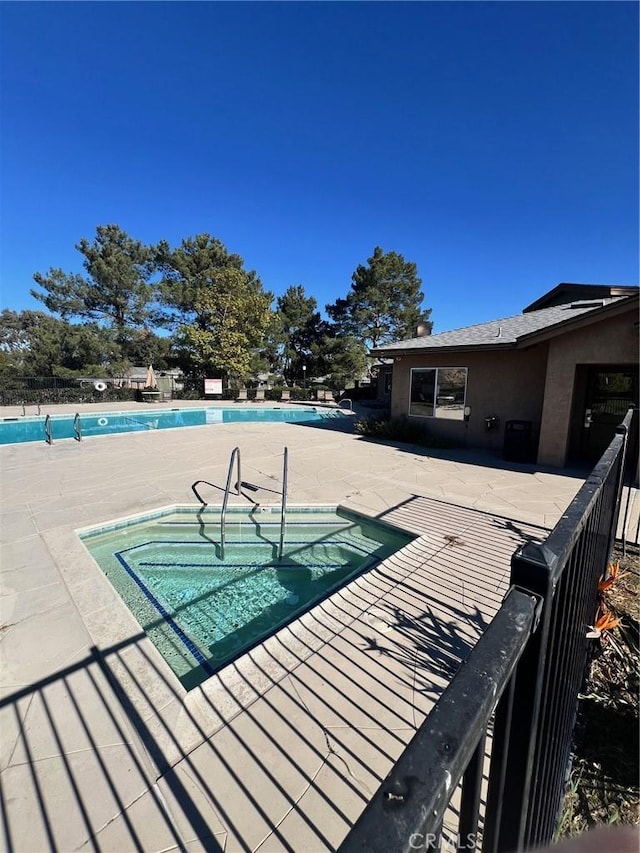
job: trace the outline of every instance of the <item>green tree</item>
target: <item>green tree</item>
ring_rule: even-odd
[[[429,334],[432,324],[429,318],[432,309],[422,309],[423,294],[415,263],[405,261],[403,256],[393,251],[385,253],[377,246],[365,265],[359,265],[353,274],[351,288],[346,298],[325,307],[340,334],[362,340],[369,349],[394,340],[400,340],[415,336],[418,325],[422,325]]]
[[[279,378],[284,375],[284,331],[281,319],[276,310],[270,312],[270,318],[265,331],[256,363],[256,372],[276,374]]]
[[[16,312],[5,309],[0,313],[0,352],[3,372],[15,375],[35,376],[102,375],[115,365],[119,350],[110,330],[93,323],[73,324],[39,311]]]
[[[83,265],[87,275],[71,274],[52,267],[47,274],[35,273],[34,279],[43,292],[34,289],[30,292],[53,313],[64,320],[77,319],[97,321],[113,330],[115,340],[121,348],[121,356],[127,358],[126,343],[131,330],[144,327],[152,315],[153,289],[149,282],[153,269],[151,248],[131,238],[117,225],[97,226],[96,235],[92,243],[83,237],[75,248],[84,256]]]
[[[125,337],[124,348],[127,354],[127,362],[131,365],[152,365],[157,369],[164,369],[169,365],[172,342],[169,337],[162,337],[146,327],[142,329],[128,330]]]
[[[164,312],[162,324],[176,330],[173,351],[179,364],[188,373],[225,377],[245,381],[255,367],[265,331],[270,321],[272,294],[263,290],[260,280],[253,271],[245,271],[242,257],[229,253],[222,242],[208,234],[201,234],[183,240],[175,251],[164,241],[157,246],[156,261],[162,275],[159,287],[160,301]]]
[[[262,287],[254,271],[245,272],[243,259],[239,255],[230,253],[219,239],[205,233],[181,240],[181,245],[173,250],[166,241],[160,241],[155,251],[155,264],[162,276],[158,287],[161,306],[159,323],[173,330],[184,324],[198,326],[205,330],[209,319],[209,311],[205,306],[201,312],[198,307],[203,304],[202,295],[214,287],[218,271],[225,269],[233,269],[241,272],[251,281]]]
[[[265,292],[257,281],[243,271],[232,267],[214,269],[194,292],[193,308],[194,322],[180,324],[174,342],[174,349],[183,368],[188,372],[200,375],[218,376],[245,381],[249,376],[270,317],[271,294]]]
[[[334,390],[341,391],[348,387],[353,386],[354,382],[362,378],[367,368],[367,355],[365,347],[361,341],[349,336],[336,336],[330,333],[323,339],[322,348],[322,353],[324,372],[327,377],[327,382]]]
[[[276,310],[277,324],[275,328],[275,339],[278,343],[277,350],[283,375],[288,384],[292,384],[304,375],[303,364],[309,377],[324,373],[324,363],[321,343],[328,332],[328,324],[322,320],[317,308],[316,298],[306,296],[303,285],[290,286],[276,301]]]

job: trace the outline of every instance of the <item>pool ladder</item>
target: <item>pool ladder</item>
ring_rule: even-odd
[[[44,424],[45,441],[50,445],[53,443],[53,437],[51,421],[51,417],[48,413],[45,417]]]
[[[239,497],[242,493],[241,488],[243,484],[256,491],[258,488],[242,481],[241,476],[241,456],[239,446],[232,449],[221,511],[220,528],[221,545],[220,550],[220,558],[224,559],[226,536],[226,516],[229,497],[232,490],[233,471],[235,461],[237,469],[237,479],[233,489]],[[285,446],[283,457],[283,480],[281,498],[281,509],[280,532],[278,552],[278,560],[282,559],[283,554],[286,523],[287,495],[288,487],[288,448]],[[201,483],[207,483],[207,481],[199,480],[191,486],[192,490],[200,502],[206,507],[207,503],[199,494],[196,487]]]
[[[51,416],[47,414],[44,421],[44,426],[45,440],[49,445],[53,444],[53,433]],[[78,441],[82,441],[82,428],[80,414],[76,412],[73,423],[74,438]]]

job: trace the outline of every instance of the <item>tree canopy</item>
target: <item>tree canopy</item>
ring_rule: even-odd
[[[330,386],[337,390],[343,390],[352,385],[354,380],[359,380],[365,374],[367,366],[367,356],[362,341],[348,336],[337,336],[327,335],[323,342],[323,357],[327,381]]]
[[[270,319],[270,308],[273,296],[263,290],[260,280],[253,271],[245,271],[243,259],[238,254],[230,254],[219,239],[204,233],[183,240],[173,251],[166,241],[161,241],[156,250],[156,263],[162,274],[158,287],[162,324],[174,330],[174,355],[185,372],[247,380]]]
[[[59,376],[78,375],[102,375],[112,360],[117,347],[110,330],[101,327],[94,323],[74,325],[40,311],[28,311],[16,312],[5,309],[0,314],[0,352],[2,356],[2,372],[17,375]]]
[[[175,349],[179,360],[189,372],[202,375],[227,377],[245,381],[250,373],[255,351],[260,345],[270,318],[271,294],[265,292],[259,283],[242,270],[230,267],[213,270],[194,292],[193,301],[194,322],[179,325],[175,339]]]
[[[307,297],[303,285],[295,285],[288,288],[276,301],[276,322],[271,331],[279,368],[289,385],[299,380],[304,376],[303,364],[310,377],[325,371],[322,355],[322,343],[328,331],[328,324],[322,320],[317,308],[317,300],[313,297]]]
[[[64,319],[77,318],[102,322],[114,330],[117,338],[123,337],[126,329],[143,327],[150,318],[150,304],[153,294],[148,280],[153,269],[151,248],[131,238],[117,225],[97,226],[96,236],[91,244],[83,237],[75,248],[84,256],[83,265],[88,275],[69,274],[59,269],[51,268],[46,275],[35,273],[33,278],[45,293],[32,289],[31,294],[52,312]]]
[[[155,249],[154,255],[156,269],[160,271],[161,277],[158,287],[158,293],[161,309],[158,319],[161,325],[173,328],[185,323],[204,327],[208,318],[207,309],[201,314],[198,307],[201,303],[201,295],[215,286],[216,276],[220,270],[229,268],[240,271],[250,280],[255,281],[261,286],[254,272],[245,272],[243,259],[239,255],[230,253],[219,239],[206,233],[183,239],[178,247],[172,250],[167,241],[161,240]]]
[[[218,376],[241,383],[267,369],[283,376],[289,384],[323,376],[334,387],[346,387],[365,373],[368,348],[415,335],[420,323],[431,332],[430,309],[422,309],[423,294],[415,263],[407,262],[401,254],[376,247],[371,257],[355,269],[347,295],[326,306],[329,321],[321,316],[315,297],[307,294],[302,284],[290,285],[277,300],[265,290],[255,271],[245,269],[243,257],[229,251],[220,239],[204,232],[185,238],[173,249],[165,239],[151,246],[130,237],[122,228],[114,224],[97,226],[95,239],[82,238],[76,246],[83,259],[84,273],[70,273],[56,267],[33,275],[38,288],[30,291],[52,314],[40,311],[2,312],[0,319],[0,370],[63,376],[63,372],[116,375],[130,365],[152,363],[157,367],[180,366],[186,374]]]
[[[326,310],[340,332],[348,336],[360,339],[370,348],[395,340],[400,340],[415,336],[418,325],[424,326],[426,331],[430,332],[432,324],[429,318],[432,309],[421,309],[424,296],[421,290],[421,280],[418,276],[416,264],[405,260],[403,256],[394,251],[385,253],[380,247],[375,247],[373,254],[367,261],[367,265],[359,265],[353,274],[351,288],[346,297],[326,306]]]

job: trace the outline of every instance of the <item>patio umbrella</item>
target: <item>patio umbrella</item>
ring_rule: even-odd
[[[156,388],[157,384],[155,374],[152,365],[149,365],[146,378],[145,387],[148,388]]]

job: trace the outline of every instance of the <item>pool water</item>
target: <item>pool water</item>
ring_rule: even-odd
[[[335,508],[293,508],[288,510],[282,559],[278,559],[280,536],[280,509],[260,508],[256,511],[231,509],[227,512],[224,558],[221,552],[219,511],[188,507],[135,521],[81,533],[85,545],[186,689],[191,689],[335,590],[411,541],[412,536],[390,527]]]
[[[248,422],[278,422],[301,423],[347,417],[344,413],[334,409],[317,409],[313,407],[252,407],[229,408],[191,408],[164,410],[119,412],[81,415],[80,424],[83,438],[116,433],[143,432],[151,430],[199,426],[210,424]],[[37,417],[6,418],[0,421],[0,445],[41,441],[46,441],[45,416]],[[53,440],[74,438],[74,416],[51,416],[50,422]]]

